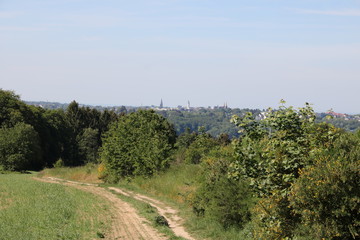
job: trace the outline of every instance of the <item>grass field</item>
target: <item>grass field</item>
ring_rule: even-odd
[[[199,165],[174,164],[167,171],[151,177],[136,177],[129,181],[123,181],[112,186],[117,186],[157,198],[166,203],[180,210],[180,215],[186,220],[185,225],[188,230],[198,239],[207,239],[220,240],[224,239],[233,240],[243,240],[250,239],[249,235],[251,230],[251,226],[247,226],[243,229],[231,228],[233,229],[225,229],[218,223],[211,219],[195,216],[189,203],[193,197],[195,191],[198,186],[198,179],[201,169]],[[78,181],[85,179],[89,182],[99,181],[97,179],[96,165],[88,166],[72,168],[45,169],[40,175],[51,176]],[[144,215],[146,215],[146,208],[141,203],[137,204],[135,200],[131,203]]]
[[[56,184],[40,182],[33,179],[34,174],[0,174],[0,239],[3,240],[47,239],[45,240],[60,239],[93,239],[99,237],[107,231],[107,219],[109,206],[102,202],[100,198],[88,193],[72,188]]]

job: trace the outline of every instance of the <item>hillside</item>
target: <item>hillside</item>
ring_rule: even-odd
[[[153,109],[158,113],[168,119],[174,125],[178,135],[185,132],[187,128],[192,132],[194,131],[198,131],[199,127],[204,127],[206,132],[216,137],[223,133],[228,134],[231,138],[240,136],[234,124],[229,121],[233,115],[237,115],[241,116],[247,112],[252,112],[255,116],[260,117],[260,114],[265,110],[243,108],[245,109],[222,107],[224,106],[206,107],[194,107],[188,108],[180,106],[176,108],[161,108],[154,106],[145,106],[141,107],[131,106],[111,106],[107,107],[103,106],[95,106],[78,104],[79,106],[86,107],[100,111],[111,110],[118,114],[121,113],[127,113],[136,111],[138,109]],[[343,114],[332,112],[326,113],[317,113],[317,121],[330,123],[337,127],[345,129],[347,131],[355,131],[360,128],[360,114]],[[46,109],[61,109],[66,110],[69,104],[64,103],[37,101],[27,101],[26,103],[30,105],[39,106]],[[331,116],[333,119],[327,119],[326,116]]]

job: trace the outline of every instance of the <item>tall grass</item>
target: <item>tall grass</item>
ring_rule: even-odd
[[[170,167],[166,172],[163,172],[151,177],[136,177],[129,182],[124,181],[119,184],[126,187],[130,186],[141,189],[149,193],[165,199],[170,200],[173,202],[182,204],[188,201],[192,198],[195,191],[198,186],[197,176],[200,170],[200,166],[196,165],[176,164]]]
[[[196,216],[193,212],[191,204],[196,190],[199,186],[199,181],[201,170],[201,166],[192,164],[174,164],[167,171],[149,178],[147,177],[136,177],[130,181],[121,181],[118,186],[152,195],[180,209],[180,214],[185,220],[185,226],[197,239],[212,239],[221,240],[225,239],[230,240],[242,240],[251,239],[251,225],[248,225],[241,229],[234,227],[226,229],[219,223],[210,218]]]
[[[45,239],[49,240],[56,239],[94,239],[99,235],[104,234],[107,229],[106,217],[108,213],[109,206],[102,202],[100,198],[89,193],[61,185],[41,182],[32,179],[32,175],[26,174],[6,174],[0,176],[0,240],[37,239]]]
[[[58,167],[49,169],[45,169],[39,173],[39,176],[42,177],[50,176],[57,177],[70,180],[83,182],[92,183],[101,183],[102,181],[98,179],[98,175],[97,170],[98,165],[94,164],[86,164],[88,165],[77,167]]]
[[[198,239],[216,239],[221,240],[225,239],[230,240],[242,240],[251,239],[251,225],[244,226],[244,229],[235,228],[224,229],[222,225],[212,219],[196,216],[193,212],[191,202],[194,196],[195,192],[199,185],[199,180],[201,169],[201,165],[187,164],[173,164],[168,170],[151,177],[136,177],[132,179],[123,180],[114,186],[124,187],[128,189],[155,197],[180,210],[180,214],[185,220],[185,227]],[[76,176],[82,176],[89,172],[88,167],[80,167],[76,168],[71,168],[47,169],[44,174],[73,180],[82,181]],[[96,179],[98,173],[94,170],[87,174],[92,175],[91,179]],[[132,205],[137,205],[133,201]]]

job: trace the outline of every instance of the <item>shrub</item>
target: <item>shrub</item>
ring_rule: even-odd
[[[154,221],[156,225],[160,226],[164,226],[169,227],[169,224],[165,217],[160,215],[156,215],[158,216],[155,216]]]
[[[202,134],[197,135],[195,139],[189,146],[186,150],[185,153],[185,162],[189,164],[196,164],[200,163],[202,158],[206,156],[206,154],[219,145],[216,140],[212,138],[209,134],[204,133],[200,133]]]
[[[335,142],[333,147],[325,151],[319,156],[315,165],[306,167],[300,171],[300,178],[296,180],[293,186],[290,201],[295,213],[301,215],[302,224],[308,227],[302,229],[302,233],[314,239],[358,239],[360,235],[360,139],[356,139],[352,134],[345,134]]]
[[[152,110],[140,110],[140,111],[132,113],[121,118],[116,123],[111,126],[109,131],[103,137],[103,146],[101,152],[101,159],[105,166],[106,172],[104,175],[106,181],[115,182],[124,177],[129,177],[137,175],[143,175],[148,176],[152,175],[156,172],[164,169],[169,166],[170,157],[175,141],[176,134],[172,125],[168,123],[166,119],[156,113]]]
[[[55,168],[59,168],[64,167],[64,162],[61,158],[59,159],[54,163],[53,167]]]
[[[334,141],[339,135],[340,131],[328,124],[315,124],[315,114],[312,108],[307,103],[306,106],[297,110],[292,107],[281,106],[278,110],[269,109],[264,120],[256,121],[250,112],[242,118],[234,116],[233,120],[243,134],[239,140],[235,143],[235,151],[237,155],[236,161],[231,164],[229,174],[236,179],[243,176],[248,179],[253,189],[261,199],[253,210],[254,224],[254,234],[257,239],[276,239],[291,238],[297,225],[300,217],[293,211],[289,201],[289,195],[291,191],[291,187],[299,176],[299,170],[307,166],[313,165],[316,159],[322,151],[331,147]]]
[[[200,186],[196,193],[195,198],[192,203],[194,211],[198,216],[204,216],[220,223],[223,227],[227,228],[231,226],[242,227],[250,218],[250,212],[249,210],[252,205],[252,193],[247,182],[242,179],[240,180],[236,180],[229,178],[227,174],[229,166],[231,162],[233,153],[231,147],[225,147],[220,150],[214,150],[209,153],[209,156],[204,159],[201,164],[202,168],[202,176]]]

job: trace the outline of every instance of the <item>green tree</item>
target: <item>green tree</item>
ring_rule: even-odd
[[[255,237],[261,239],[279,239],[288,237],[292,237],[294,229],[296,228],[299,221],[299,215],[294,215],[289,202],[289,195],[291,191],[291,187],[294,182],[299,176],[299,171],[306,166],[313,164],[314,160],[319,152],[331,145],[338,135],[338,130],[332,126],[325,124],[315,124],[315,114],[312,108],[307,103],[306,106],[297,110],[291,107],[282,106],[277,110],[268,109],[266,120],[256,121],[250,112],[242,118],[234,116],[233,121],[241,130],[242,136],[239,141],[235,144],[236,148],[237,160],[232,164],[229,175],[235,178],[242,176],[246,176],[249,180],[252,187],[261,199],[259,201],[253,212],[253,221],[258,227]]]
[[[175,142],[176,136],[173,126],[168,123],[166,119],[151,110],[141,110],[124,116],[111,126],[109,131],[103,136],[103,144],[101,154],[101,159],[105,166],[107,176],[106,181],[117,181],[123,177],[138,175],[151,175],[167,167],[169,163],[169,158]]]
[[[178,137],[176,143],[176,147],[179,149],[184,149],[188,148],[191,144],[192,143],[195,141],[198,134],[196,132],[192,132],[191,133],[190,128],[188,128],[179,136]]]
[[[102,144],[101,135],[108,130],[110,123],[116,121],[118,117],[114,111],[105,110],[101,112],[95,109],[91,109],[88,107],[80,107],[77,102],[73,101],[69,105],[65,112],[66,130],[67,138],[64,147],[64,151],[63,158],[66,165],[81,165],[88,161],[94,161],[98,154],[97,151]]]
[[[24,122],[29,114],[31,114],[25,103],[23,103],[20,99],[20,97],[13,92],[11,91],[7,91],[0,89],[0,126],[5,127],[12,127],[16,125],[16,124],[20,122]]]
[[[14,127],[8,128],[0,128],[0,165],[3,169],[11,171],[19,171],[31,169],[34,164],[38,165],[41,160],[40,150],[39,137],[37,133],[32,126],[24,123],[17,123]]]
[[[219,147],[219,144],[211,135],[207,134],[203,128],[200,128],[199,133],[194,140],[185,151],[185,162],[188,163],[192,164],[196,164],[200,163],[202,158],[206,156],[211,150],[217,147]]]
[[[98,147],[99,149],[98,140],[98,136],[99,132],[97,129],[87,128],[86,128],[81,135],[79,135],[77,140],[79,147],[80,155],[81,157],[83,162],[87,163],[91,162],[95,163],[97,161],[98,155]]]

